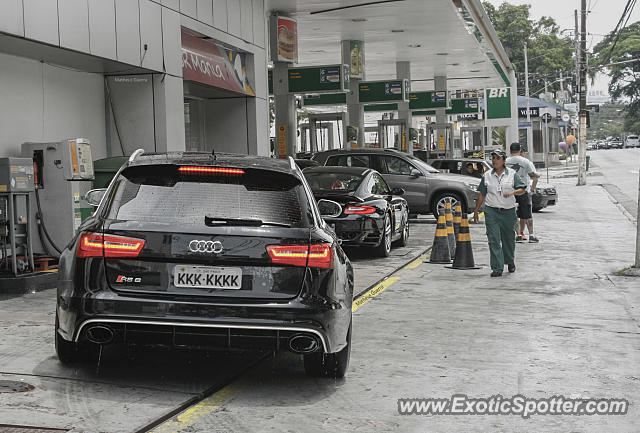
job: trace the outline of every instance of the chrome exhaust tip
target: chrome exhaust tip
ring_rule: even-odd
[[[305,354],[310,353],[317,351],[320,345],[317,338],[313,337],[303,334],[295,335],[289,339],[289,349],[293,352],[301,354]]]
[[[111,343],[114,337],[114,331],[110,327],[103,325],[96,325],[89,327],[86,331],[86,335],[88,340],[93,343],[101,345],[105,345]]]

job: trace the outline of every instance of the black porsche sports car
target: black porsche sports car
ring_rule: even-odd
[[[377,255],[385,257],[389,255],[394,240],[400,246],[406,245],[409,234],[409,218],[407,201],[401,197],[405,192],[402,188],[390,189],[386,182],[378,172],[370,168],[350,167],[323,166],[305,169],[304,174],[321,209],[329,202],[339,206],[333,216],[324,218],[326,222],[333,226],[336,233],[345,246],[365,246],[372,247]]]
[[[228,350],[236,348],[246,349],[285,350],[304,355],[305,370],[312,376],[343,377],[348,366],[350,353],[353,269],[334,232],[324,222],[302,172],[292,159],[287,160],[228,154],[173,153],[165,154],[144,154],[139,149],[118,172],[108,189],[89,191],[86,199],[99,207],[80,227],[77,234],[61,255],[58,275],[55,341],[58,358],[64,363],[74,362],[106,344],[189,346]]]

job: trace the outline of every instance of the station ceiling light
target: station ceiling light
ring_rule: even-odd
[[[438,52],[440,53],[436,53],[436,55],[441,56],[446,56],[450,53],[446,52]]]
[[[402,29],[393,29],[392,28],[391,33],[402,33],[405,31]]]

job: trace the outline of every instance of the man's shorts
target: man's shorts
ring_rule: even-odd
[[[516,201],[518,205],[517,210],[517,214],[518,218],[523,219],[532,219],[532,202],[531,197],[529,193],[525,193],[516,197]]]

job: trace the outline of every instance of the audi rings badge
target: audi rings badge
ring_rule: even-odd
[[[220,254],[225,249],[220,241],[212,241],[198,240],[194,239],[189,242],[188,247],[190,252],[197,253],[207,253]]]

